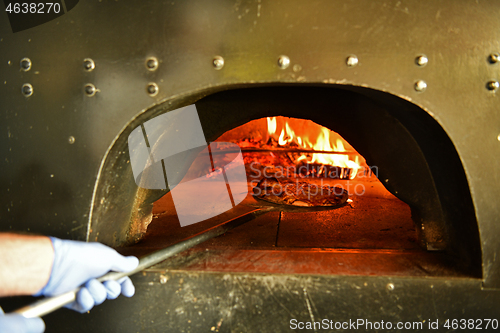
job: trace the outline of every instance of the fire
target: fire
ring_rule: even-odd
[[[296,138],[298,138],[295,134],[293,130],[290,128],[288,123],[285,123],[285,127],[282,131],[279,137],[278,141],[279,145],[285,145],[293,143]]]
[[[276,117],[268,117],[267,120],[268,127],[268,131],[269,135],[274,135],[276,131],[277,125]]]
[[[268,117],[267,120],[269,137],[275,140],[279,146],[295,147],[303,149],[307,149],[320,151],[341,152],[347,152],[339,135],[322,126],[316,125],[320,132],[316,130],[304,131],[303,135],[297,135],[298,129],[294,131],[286,118],[279,118],[285,120],[280,133],[278,130],[278,120],[274,117]],[[297,163],[315,163],[353,169],[350,176],[351,179],[355,178],[358,171],[361,168],[358,154],[354,156],[354,160],[350,159],[348,154],[303,153],[294,161]]]

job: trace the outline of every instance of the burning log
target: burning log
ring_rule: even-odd
[[[263,175],[281,178],[280,173],[286,173],[286,177],[306,177],[340,179],[354,179],[360,170],[367,167],[362,157],[337,133],[315,123],[298,119],[281,117],[270,117],[266,119],[255,120],[228,133],[219,139],[238,144],[242,150],[248,175],[259,178]]]
[[[328,165],[317,163],[306,163],[302,162],[297,166],[298,175],[302,177],[322,178],[339,179],[350,179],[353,170],[350,168],[341,167],[332,165]]]

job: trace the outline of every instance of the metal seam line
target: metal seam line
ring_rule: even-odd
[[[67,13],[67,8],[66,7],[65,0],[61,0],[61,2],[64,13]]]
[[[210,171],[215,172],[215,170],[212,154],[211,148],[209,143],[207,146],[210,159],[212,170]]]
[[[151,149],[150,145],[145,128],[143,124],[140,124],[141,127],[143,135],[146,145],[148,148],[149,155],[152,160],[151,153]],[[165,189],[168,189],[168,183],[166,171],[164,161],[162,158],[161,162],[162,168],[165,184]]]
[[[222,172],[226,185],[228,191],[232,206],[235,207],[235,203],[233,197],[231,189],[229,184],[228,181],[224,167],[221,168]]]
[[[228,182],[228,181],[224,167],[221,167],[221,169],[226,185],[231,203],[234,208],[235,206],[235,204],[230,186]],[[212,168],[212,172],[215,172],[214,162],[213,161],[211,148],[209,143],[207,146],[210,158]]]

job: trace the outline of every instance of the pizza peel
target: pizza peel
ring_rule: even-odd
[[[203,242],[221,235],[232,229],[252,220],[262,215],[273,211],[286,212],[305,212],[331,210],[347,206],[347,202],[333,206],[316,206],[308,207],[279,204],[259,199],[250,194],[240,205],[246,206],[251,210],[243,214],[218,225],[201,232],[175,244],[159,250],[140,258],[137,268],[128,272],[109,272],[96,280],[102,282],[110,280],[118,280],[124,277],[133,275],[159,263],[179,253],[189,249]],[[19,309],[13,312],[28,318],[40,317],[50,313],[66,305],[75,301],[77,292],[81,289],[77,288],[73,290],[57,296],[47,297]]]

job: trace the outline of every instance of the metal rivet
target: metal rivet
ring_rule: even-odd
[[[353,55],[349,55],[346,59],[346,65],[349,67],[353,67],[357,65],[359,61],[357,57],[358,56]]]
[[[386,287],[387,289],[387,290],[391,291],[395,289],[395,287],[393,283],[388,283]]]
[[[155,83],[149,83],[147,87],[147,92],[150,96],[154,96],[158,94],[159,88],[157,84]]]
[[[493,53],[488,56],[488,61],[490,64],[494,64],[500,61],[500,54],[498,53]]]
[[[422,80],[419,80],[415,83],[414,88],[415,90],[419,92],[422,92],[426,90],[427,86],[426,82]]]
[[[151,57],[146,60],[146,68],[151,71],[155,71],[158,67],[158,62],[157,58],[153,57]]]
[[[278,59],[278,64],[281,69],[286,69],[290,64],[290,59],[289,57],[285,55],[280,55]]]
[[[30,59],[28,58],[22,58],[20,62],[20,66],[21,70],[25,71],[29,71],[31,69],[32,63]]]
[[[70,144],[74,144],[75,142],[75,137],[71,136],[68,138],[69,145]]]
[[[168,280],[168,278],[166,276],[162,275],[160,275],[160,283],[162,284],[166,284]]]
[[[420,55],[415,58],[415,62],[418,66],[422,67],[426,65],[428,63],[428,59],[426,55]]]
[[[33,88],[31,84],[27,83],[22,85],[22,92],[25,97],[28,97],[32,95],[33,93]]]
[[[85,84],[84,90],[85,94],[89,97],[91,97],[95,95],[97,91],[96,87],[92,84],[90,83],[86,85]]]
[[[84,60],[84,69],[87,71],[92,71],[95,67],[95,63],[92,59],[88,58],[87,58],[85,59]]]
[[[215,69],[218,70],[222,69],[224,65],[224,59],[220,56],[215,56],[212,63]]]
[[[497,140],[500,141],[500,133],[497,137]]]
[[[493,81],[489,81],[486,86],[488,90],[493,91],[497,90],[500,86],[499,82],[497,81],[495,81],[491,80]]]

